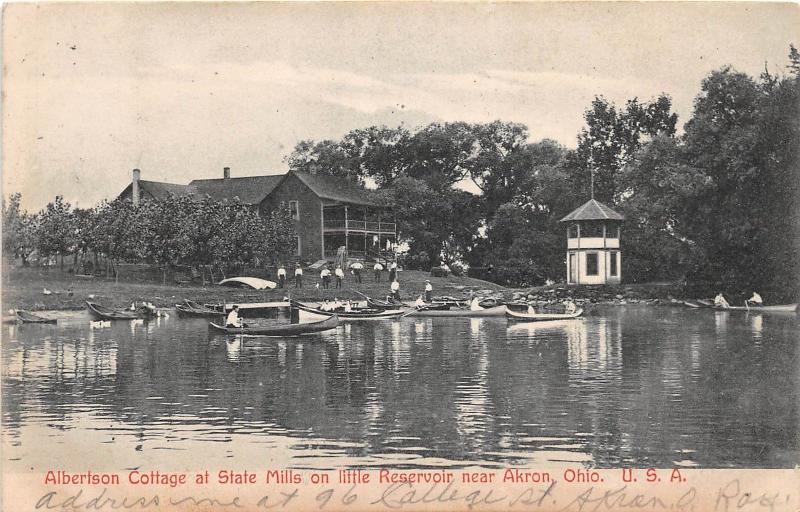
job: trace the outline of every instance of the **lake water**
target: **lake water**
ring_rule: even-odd
[[[600,309],[580,321],[540,324],[510,324],[504,319],[418,319],[348,324],[326,333],[295,339],[209,336],[205,320],[183,320],[174,315],[148,323],[115,322],[110,328],[90,329],[87,317],[65,320],[57,326],[4,326],[2,333],[3,465],[10,471],[57,469],[107,471],[132,469],[191,470],[201,467],[240,469],[374,467],[410,468],[568,464],[595,467],[751,467],[788,468],[800,463],[800,366],[797,317],[663,307],[625,307]]]

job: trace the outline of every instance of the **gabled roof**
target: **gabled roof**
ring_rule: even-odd
[[[614,220],[623,221],[624,217],[606,205],[594,199],[591,199],[576,209],[560,220],[560,222],[589,220]]]
[[[339,202],[371,206],[375,206],[379,205],[373,200],[374,192],[341,177],[313,174],[297,171],[290,171],[289,174],[293,174],[314,192],[320,198]]]
[[[193,188],[196,194],[206,194],[216,200],[232,200],[237,197],[242,204],[259,204],[270,194],[285,175],[275,175],[240,177],[233,178],[199,179],[191,181],[188,186]]]
[[[166,197],[170,194],[177,196],[182,196],[194,193],[194,189],[189,185],[184,185],[162,182],[144,180],[140,180],[139,183],[141,193],[152,196],[153,198],[162,199]],[[118,197],[123,197],[132,193],[132,184],[128,184],[128,186],[122,191]]]

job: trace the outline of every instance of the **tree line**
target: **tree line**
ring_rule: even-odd
[[[135,206],[131,201],[117,199],[88,209],[74,208],[59,195],[38,212],[32,214],[20,208],[21,194],[10,195],[3,205],[3,245],[5,253],[21,260],[24,266],[34,254],[41,262],[56,257],[63,271],[65,256],[72,256],[73,271],[105,272],[117,276],[119,263],[144,261],[162,269],[165,281],[167,271],[181,265],[202,269],[217,268],[224,273],[227,269],[245,266],[258,266],[292,256],[296,246],[294,225],[287,206],[283,205],[266,216],[259,215],[255,210],[236,201],[217,201],[207,197],[169,195],[160,199],[147,199]]]
[[[710,73],[702,82],[692,113],[680,134],[670,98],[665,93],[649,102],[633,98],[620,107],[598,96],[585,112],[585,125],[577,136],[577,147],[571,150],[549,139],[530,142],[527,127],[518,123],[433,123],[415,130],[377,126],[351,131],[339,140],[300,141],[286,160],[291,169],[333,175],[376,186],[385,203],[396,209],[400,235],[410,246],[408,263],[423,268],[445,262],[452,266],[463,262],[499,283],[522,286],[565,279],[565,228],[558,220],[590,198],[590,174],[594,173],[595,197],[624,214],[622,242],[624,281],[682,280],[738,292],[755,288],[780,299],[797,296],[800,273],[798,238],[798,144],[800,137],[800,55],[792,45],[786,73],[749,76],[728,66]]]
[[[400,239],[409,245],[406,266],[427,269],[444,262],[454,268],[462,264],[501,284],[521,286],[564,280],[566,227],[557,221],[589,198],[592,173],[595,197],[626,215],[622,230],[623,278],[626,282],[681,280],[731,292],[758,290],[775,300],[796,298],[800,284],[800,238],[798,224],[800,192],[800,54],[792,45],[786,73],[749,76],[728,66],[710,73],[703,81],[682,134],[668,94],[646,101],[633,98],[620,107],[599,96],[589,105],[574,150],[548,139],[532,141],[526,125],[511,122],[471,123],[434,123],[414,130],[376,126],[353,130],[338,140],[300,141],[286,160],[290,169],[335,176],[376,187],[378,200],[395,209]],[[112,271],[118,261],[144,260],[164,268],[178,264],[231,266],[282,258],[295,246],[293,225],[285,207],[264,218],[242,205],[188,196],[145,202],[138,206],[115,200],[91,209],[73,208],[59,196],[35,215],[20,210],[18,194],[13,196],[3,206],[3,240],[5,251],[25,260],[34,250],[41,256],[73,254],[76,262],[90,253],[102,256]]]

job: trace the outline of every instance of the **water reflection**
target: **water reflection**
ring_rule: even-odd
[[[131,458],[146,454],[147,461],[167,467],[192,465],[198,452],[211,464],[263,465],[263,460],[290,460],[293,467],[328,468],[344,465],[424,467],[446,465],[495,465],[573,462],[603,467],[627,464],[639,466],[790,467],[797,463],[798,385],[797,327],[796,320],[677,309],[617,308],[578,321],[507,324],[504,319],[416,319],[343,325],[333,331],[295,339],[208,335],[205,321],[169,317],[146,323],[124,322],[93,330],[86,321],[53,326],[4,326],[2,355],[4,458],[46,462],[66,445],[110,452],[105,463],[131,465]]]

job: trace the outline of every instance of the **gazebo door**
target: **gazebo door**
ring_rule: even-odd
[[[577,253],[570,253],[569,257],[570,259],[569,263],[570,275],[569,282],[572,284],[578,284],[578,270]]]

